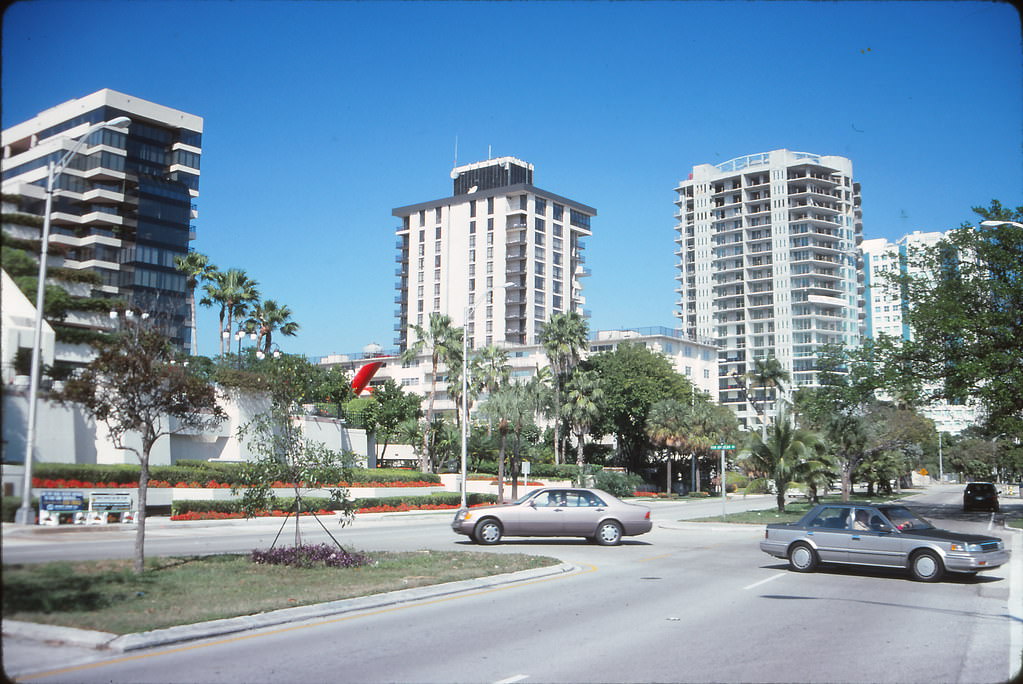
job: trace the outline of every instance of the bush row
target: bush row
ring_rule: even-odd
[[[574,480],[578,474],[578,466],[574,464],[564,464],[560,465],[540,463],[531,463],[529,477],[559,480]],[[497,476],[497,461],[482,460],[477,462],[475,472]],[[506,465],[505,474],[510,477],[510,470]],[[593,469],[598,466],[589,466]]]
[[[131,464],[116,465],[38,463],[33,468],[33,476],[41,480],[76,480],[80,482],[93,482],[131,484],[138,482],[140,466]],[[150,468],[150,478],[171,483],[184,482],[194,482],[205,483],[211,480],[230,485],[241,483],[241,464],[183,460],[172,466],[154,466]],[[439,475],[406,470],[381,468],[375,469],[351,468],[349,485],[372,482],[413,482],[420,481],[441,484]]]
[[[370,497],[354,499],[353,503],[356,510],[370,508],[407,506],[411,508],[426,506],[445,505],[458,506],[460,502],[460,493],[440,493],[431,495],[383,497]],[[242,513],[241,502],[237,500],[230,501],[216,500],[187,500],[173,502],[170,513],[175,516],[191,513]],[[303,510],[334,510],[339,507],[328,498],[303,497]],[[496,503],[496,496],[489,494],[467,493],[467,502],[470,506]],[[294,498],[277,498],[275,510],[288,511],[294,509]]]

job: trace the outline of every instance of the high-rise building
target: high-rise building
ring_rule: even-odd
[[[533,186],[533,165],[510,156],[453,168],[453,196],[397,208],[391,213],[403,221],[397,231],[396,281],[395,344],[403,351],[414,341],[413,325],[428,326],[431,313],[447,314],[457,328],[466,325],[470,349],[495,343],[534,344],[543,325],[552,314],[573,311],[585,315],[581,278],[589,274],[584,267],[584,239],[592,235],[590,222],[597,210]]]
[[[910,339],[910,330],[903,318],[903,302],[897,286],[886,278],[885,274],[904,274],[919,275],[910,256],[916,250],[934,246],[946,237],[946,233],[914,231],[893,243],[884,238],[879,238],[864,240],[861,245],[865,288],[866,338],[877,339],[881,333],[896,338]]]
[[[195,236],[193,221],[197,216],[194,201],[198,194],[203,119],[197,116],[105,88],[82,98],[67,101],[3,131],[3,190],[6,213],[10,204],[19,216],[43,215],[48,162],[57,161],[75,144],[72,140],[97,123],[127,115],[132,121],[126,128],[108,128],[95,132],[57,179],[51,214],[51,243],[57,247],[64,269],[93,271],[100,277],[84,295],[123,300],[128,307],[145,311],[177,344],[186,348],[192,338],[184,275],[175,269],[175,258],[186,255]],[[39,239],[41,221],[18,220],[9,223],[5,212],[4,232],[23,239]],[[62,332],[58,329],[58,358]]]
[[[860,342],[862,285],[858,271],[858,245],[862,238],[859,185],[854,182],[849,158],[780,150],[740,157],[718,165],[700,164],[676,187],[677,197],[678,316],[687,335],[716,339],[719,346],[719,403],[731,406],[748,426],[757,421],[739,389],[738,377],[753,370],[755,360],[775,357],[790,375],[793,386],[816,385],[817,354],[824,344],[856,345]],[[774,390],[767,390],[764,401],[774,403]]]

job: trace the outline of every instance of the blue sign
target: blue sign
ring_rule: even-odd
[[[83,492],[53,491],[44,491],[40,493],[40,510],[54,512],[72,512],[85,510],[85,498]]]

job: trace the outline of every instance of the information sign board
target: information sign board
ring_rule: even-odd
[[[734,444],[716,444],[709,447],[712,450],[733,450],[736,448]]]
[[[89,497],[90,501],[89,509],[95,511],[128,511],[132,510],[132,496],[130,492],[120,493],[102,493],[92,492]]]
[[[85,509],[85,498],[83,492],[66,491],[63,490],[59,491],[44,491],[40,492],[40,510],[54,512],[73,512]]]

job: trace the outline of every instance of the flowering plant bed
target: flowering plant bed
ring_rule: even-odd
[[[401,504],[388,504],[357,508],[355,512],[360,513],[406,512],[418,510],[451,510],[460,508],[460,504],[423,504],[419,505]],[[192,511],[187,513],[172,515],[170,519],[174,521],[191,521],[214,520],[241,519],[245,518],[245,514],[238,512],[228,512],[208,511],[204,512]],[[283,517],[294,514],[289,511],[274,510],[262,513],[255,517]],[[334,511],[323,509],[319,509],[314,514],[326,516],[332,515]],[[487,503],[469,505],[470,508],[491,505]],[[311,515],[315,512],[304,511],[299,515],[304,516]]]
[[[48,479],[33,477],[32,482],[33,488],[53,489],[130,488],[138,488],[138,482],[120,483],[116,482],[84,481],[73,479]],[[370,482],[341,482],[334,485],[323,485],[327,487],[395,488],[432,487],[440,487],[440,483],[424,481],[401,481],[381,482],[374,481]],[[186,488],[231,489],[233,484],[212,480],[202,483],[195,481],[189,482],[179,481],[172,484],[167,481],[154,479],[149,481],[148,488]],[[294,483],[288,483],[276,481],[271,484],[275,488],[285,488],[306,487],[306,482]],[[245,485],[233,485],[243,489]]]

